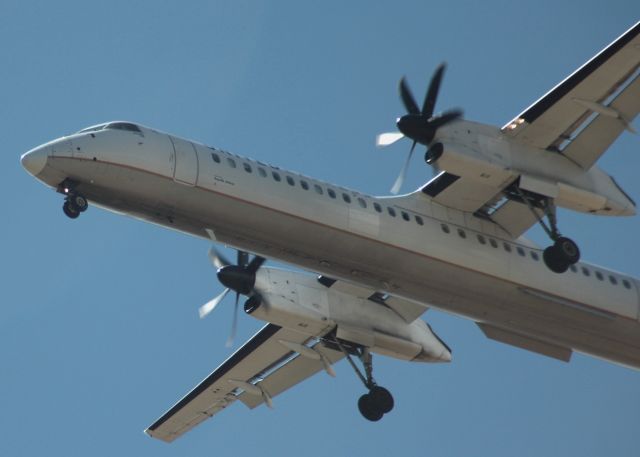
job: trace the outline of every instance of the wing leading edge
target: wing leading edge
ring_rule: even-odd
[[[318,344],[316,339],[304,334],[283,328],[273,324],[267,324],[190,392],[144,431],[149,435],[166,442],[171,442],[208,418],[219,412],[237,400],[241,401],[253,409],[266,401],[269,405],[273,397],[318,372],[326,368],[324,361],[333,364],[344,356],[341,352],[330,349]],[[318,354],[317,358],[302,356],[290,349],[296,345],[303,345]]]
[[[504,133],[527,145],[562,153],[585,169],[590,168],[624,129],[632,130],[630,123],[640,110],[640,80],[638,76],[640,65],[640,21],[603,50],[502,128]]]

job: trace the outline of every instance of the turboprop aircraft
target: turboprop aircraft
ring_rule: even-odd
[[[199,310],[204,316],[217,307],[229,292],[235,292],[236,309],[243,294],[245,313],[269,323],[146,430],[149,435],[170,442],[238,399],[252,408],[264,403],[271,407],[275,396],[320,370],[334,375],[332,364],[345,357],[368,389],[357,403],[364,417],[375,422],[393,408],[393,396],[373,379],[372,352],[411,361],[450,362],[451,350],[419,317],[431,307],[473,319],[489,338],[565,361],[576,351],[640,369],[640,282],[630,276],[580,261],[580,248],[559,231],[556,206],[597,215],[624,216],[635,214],[635,202],[595,163],[621,133],[633,130],[632,121],[640,110],[640,21],[502,128],[464,120],[460,109],[434,114],[445,66],[437,67],[420,107],[403,77],[399,93],[407,112],[396,121],[398,132],[381,134],[377,142],[380,147],[406,137],[411,143],[409,156],[391,192],[399,192],[409,160],[417,145],[426,146],[425,160],[438,174],[414,192],[402,195],[375,197],[132,123],[119,121],[92,126],[37,147],[23,155],[21,161],[29,173],[64,196],[63,212],[74,220],[91,205],[124,214],[236,248],[239,256],[233,265],[214,249],[209,253],[225,290]],[[544,249],[521,237],[535,223],[541,223],[553,243]],[[294,265],[314,275],[263,266],[267,258]]]

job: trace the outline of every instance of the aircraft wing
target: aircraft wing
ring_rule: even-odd
[[[333,290],[345,293],[355,297],[369,300],[391,309],[409,324],[425,313],[429,308],[423,304],[398,297],[374,289],[340,280],[336,280],[325,276],[319,276],[319,282],[325,286]]]
[[[254,408],[265,402],[270,403],[272,398],[321,370],[325,369],[325,361],[332,364],[344,357],[342,352],[330,349],[318,343],[316,338],[271,324],[267,324],[190,392],[144,431],[151,436],[167,442],[171,442],[197,425],[239,400],[249,407]],[[307,346],[311,352],[320,355],[316,358],[301,355],[290,348],[296,344]]]
[[[525,144],[563,154],[585,169],[589,169],[625,129],[633,131],[630,124],[640,110],[640,21],[616,40],[502,128],[504,133]]]

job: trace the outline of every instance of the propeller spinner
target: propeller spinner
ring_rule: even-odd
[[[213,264],[217,269],[217,276],[219,281],[226,287],[224,291],[214,298],[199,308],[199,312],[200,318],[204,318],[218,306],[230,291],[236,292],[235,303],[231,333],[225,346],[230,347],[233,343],[237,327],[238,309],[240,295],[244,295],[255,298],[261,299],[260,294],[255,288],[256,273],[265,261],[264,257],[256,256],[249,262],[249,257],[247,253],[243,251],[238,251],[236,265],[231,264],[222,254],[212,247],[209,252],[209,256]]]
[[[461,117],[464,113],[459,109],[453,109],[435,116],[433,114],[446,64],[442,63],[437,68],[432,77],[421,110],[418,106],[405,78],[400,79],[399,90],[402,101],[407,111],[405,115],[399,118],[396,123],[399,132],[385,133],[378,136],[376,142],[377,146],[382,147],[392,144],[405,136],[413,141],[411,148],[399,175],[390,192],[397,195],[402,185],[415,147],[417,142],[428,147],[433,140],[438,129],[443,126]]]

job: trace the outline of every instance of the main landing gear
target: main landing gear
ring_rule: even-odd
[[[81,213],[87,210],[88,206],[88,202],[86,198],[75,190],[75,185],[66,179],[58,187],[58,191],[64,194],[65,198],[63,206],[63,213],[72,219],[76,219]]]
[[[359,398],[358,403],[358,408],[363,417],[370,421],[378,421],[382,418],[384,414],[388,413],[394,408],[394,399],[390,392],[385,388],[377,385],[372,376],[373,367],[372,360],[372,356],[368,348],[364,347],[355,349],[355,353],[363,365],[364,369],[364,375],[353,360],[352,356],[342,344],[337,339],[333,340],[345,355],[348,361],[368,391]]]
[[[552,271],[556,273],[564,273],[572,265],[578,262],[580,258],[580,251],[576,243],[572,240],[561,235],[557,226],[556,208],[552,198],[545,198],[538,200],[529,197],[521,190],[517,187],[517,191],[519,195],[536,217],[544,230],[554,243],[543,251],[543,259],[547,267]],[[541,218],[534,207],[534,205],[543,210],[544,216]],[[548,221],[548,225],[543,219],[545,216]]]
[[[540,219],[538,220],[545,231],[554,242],[552,246],[547,247],[543,252],[543,259],[547,267],[552,271],[556,273],[564,273],[572,265],[578,262],[580,258],[580,251],[576,243],[570,239],[561,235],[557,227],[556,211],[556,207],[551,199],[546,199],[542,201],[542,205],[545,215],[549,221],[549,225],[545,224],[544,220]]]

